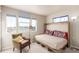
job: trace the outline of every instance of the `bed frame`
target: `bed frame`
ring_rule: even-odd
[[[70,46],[70,29],[69,25],[70,25],[69,22],[60,22],[58,23],[48,23],[44,24],[44,34],[46,32],[47,28],[47,26],[53,25],[57,24],[55,25],[59,24],[57,25],[62,24],[69,24],[67,26],[68,28],[67,27],[68,32],[67,30],[68,34],[68,40],[67,38],[68,43],[62,48],[59,50],[57,50],[48,46],[49,45],[44,44],[41,42],[35,41],[40,44],[44,47],[44,46],[48,48],[49,51],[57,52],[61,51],[65,48]]]

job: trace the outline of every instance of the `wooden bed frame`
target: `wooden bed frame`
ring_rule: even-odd
[[[40,42],[37,41],[35,41],[43,47],[45,47],[49,50],[47,51],[52,51],[56,53],[57,52],[59,52],[65,49],[67,47],[65,46],[59,50],[57,50],[48,46],[49,45],[44,44]]]

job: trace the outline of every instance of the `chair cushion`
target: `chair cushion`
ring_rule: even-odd
[[[24,40],[20,43],[23,44],[25,43],[28,42],[28,40]]]

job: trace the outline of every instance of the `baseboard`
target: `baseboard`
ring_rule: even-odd
[[[13,48],[14,47],[9,47],[5,48],[2,48],[2,52],[3,51]]]
[[[79,47],[75,46],[71,46],[71,48],[79,49]]]

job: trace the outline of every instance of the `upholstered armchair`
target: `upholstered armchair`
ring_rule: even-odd
[[[30,39],[26,38],[22,36],[22,33],[18,33],[20,34],[12,34],[13,41],[12,39],[13,45],[13,52],[15,49],[16,48],[20,50],[20,53],[22,53],[22,49],[26,47],[27,46],[29,46],[29,50],[30,48]],[[14,40],[19,36],[23,37],[22,38],[22,40],[18,41]]]

